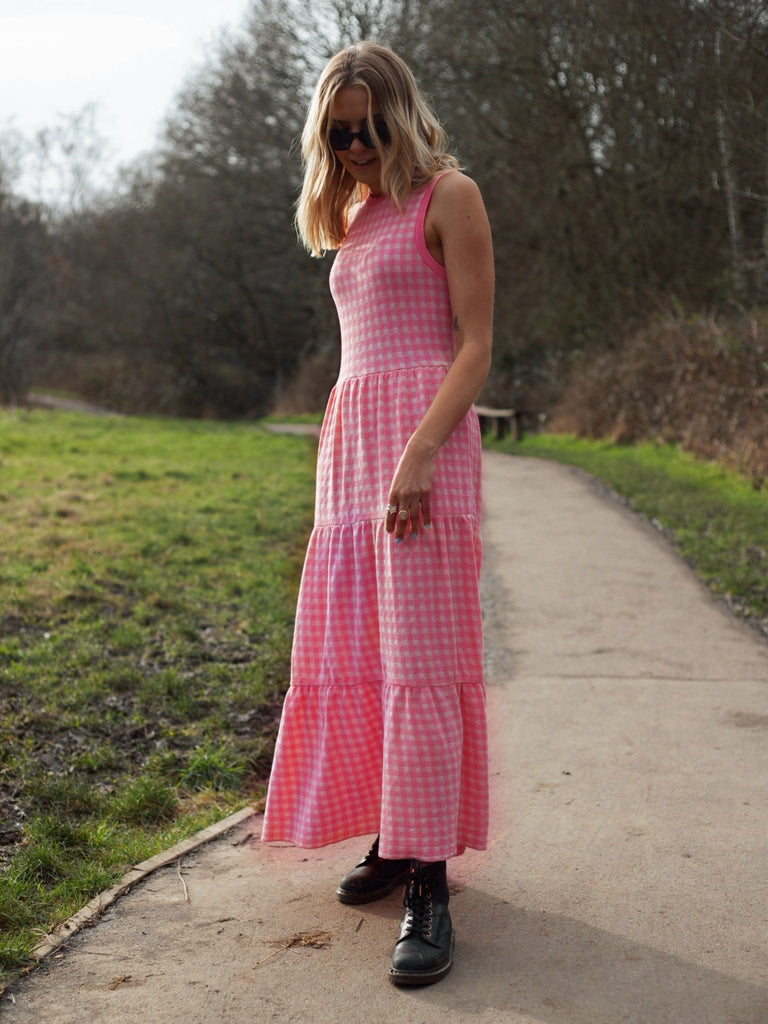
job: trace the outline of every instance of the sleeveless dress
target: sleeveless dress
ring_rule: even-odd
[[[481,557],[480,432],[474,409],[468,413],[436,455],[431,497],[432,527],[399,544],[384,528],[389,486],[406,443],[428,408],[454,356],[452,317],[445,270],[429,253],[424,238],[424,219],[437,178],[411,194],[401,213],[386,195],[370,196],[351,212],[349,229],[331,270],[331,289],[340,319],[342,352],[339,377],[329,399],[319,441],[314,528],[309,541],[298,600],[289,691],[286,695],[267,797],[262,839],[313,848],[358,835],[380,833],[379,856],[434,861],[450,858],[467,848],[486,849],[488,825],[488,773],[481,615],[478,584]]]

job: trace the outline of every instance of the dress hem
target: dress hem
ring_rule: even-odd
[[[262,836],[259,840],[267,845],[280,843],[287,844],[298,849],[315,850],[338,844],[355,838],[372,837],[378,835],[378,826],[373,826],[369,828],[353,829],[335,838],[323,841],[301,840],[279,835]],[[453,853],[437,852],[431,851],[426,855],[412,852],[418,848],[414,846],[402,847],[387,851],[387,859],[412,859],[430,862],[441,860],[447,860],[457,856],[461,856],[468,848],[478,852],[485,852],[488,848],[488,841],[471,839],[456,845]]]

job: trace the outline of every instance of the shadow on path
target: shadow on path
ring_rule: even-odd
[[[588,1019],[593,1024],[661,1024],[764,1024],[768,1019],[768,990],[673,955],[560,914],[523,909],[470,886],[454,897],[455,915],[461,920],[453,985],[422,992],[419,997],[431,1004],[455,1011],[465,1006],[468,1018],[495,1019],[495,1014],[484,1016],[484,1010],[529,1017],[547,1024],[567,1024]]]

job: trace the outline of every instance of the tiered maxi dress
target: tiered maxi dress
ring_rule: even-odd
[[[331,288],[340,318],[342,350],[339,378],[330,396],[319,442],[315,520],[306,555],[297,609],[290,684],[284,705],[267,798],[262,838],[312,849],[357,835],[380,833],[379,856],[436,861],[461,853],[465,847],[486,848],[488,827],[488,774],[481,615],[478,588],[481,555],[480,434],[475,410],[468,413],[436,455],[431,497],[432,527],[399,544],[385,529],[385,512],[393,476],[404,447],[432,401],[454,356],[452,314],[445,270],[430,254],[424,239],[424,219],[437,178],[411,194],[401,213],[386,195],[370,196],[353,210],[347,234],[332,267]]]

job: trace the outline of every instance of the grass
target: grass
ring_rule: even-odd
[[[755,489],[745,477],[714,462],[700,460],[671,445],[646,444],[618,445],[603,441],[577,439],[569,436],[541,434],[516,442],[509,439],[488,442],[489,446],[515,454],[550,459],[580,467],[602,481],[628,501],[629,505],[664,531],[682,556],[715,594],[725,599],[736,612],[755,621],[768,636],[768,491]]]
[[[0,413],[0,973],[22,965],[43,932],[71,914],[134,864],[263,795],[282,695],[286,686],[297,584],[312,513],[314,466],[312,447],[304,438],[275,436],[251,425],[92,417],[66,413]]]
[[[267,423],[312,425],[318,426],[322,423],[323,415],[322,411],[313,413],[301,413],[279,414],[272,415],[265,417],[262,422]]]

